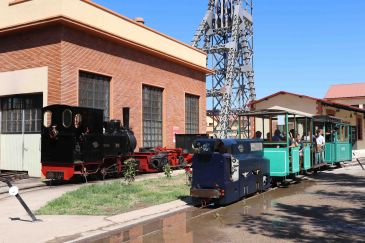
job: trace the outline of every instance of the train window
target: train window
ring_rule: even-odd
[[[204,143],[201,147],[202,151],[207,153],[210,152],[211,152],[211,147],[210,149],[211,145],[208,143]]]
[[[214,152],[218,152],[222,154],[224,153],[224,144],[221,140],[217,140],[216,142],[215,140],[214,147]]]
[[[71,110],[67,109],[63,111],[62,115],[62,119],[63,125],[65,128],[69,128],[72,124],[72,114]]]
[[[52,122],[52,112],[50,111],[46,111],[44,114],[43,123],[44,127],[50,128],[49,127],[51,126]]]
[[[74,124],[75,128],[79,128],[81,124],[82,120],[82,118],[81,114],[76,114],[74,118]]]

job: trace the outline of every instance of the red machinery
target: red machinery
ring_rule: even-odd
[[[152,172],[157,172],[162,171],[164,166],[168,164],[173,168],[184,168],[188,164],[192,163],[192,155],[188,153],[183,153],[183,149],[179,148],[173,149],[164,148],[160,147],[157,147],[152,149],[148,149],[142,152],[137,152],[133,153],[131,157],[135,159],[139,162],[139,172],[145,173]]]

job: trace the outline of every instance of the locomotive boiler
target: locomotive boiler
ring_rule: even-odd
[[[121,174],[123,165],[123,160],[135,150],[136,146],[136,139],[133,133],[129,128],[129,108],[123,108],[123,127],[120,120],[114,120],[103,122],[103,111],[98,109],[86,108],[62,105],[52,105],[42,108],[41,154],[42,172],[46,179],[70,180],[74,176],[81,175],[85,177],[89,175],[98,174],[104,177],[107,174],[112,173]]]

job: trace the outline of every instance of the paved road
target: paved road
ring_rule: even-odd
[[[126,241],[139,242],[248,242],[365,242],[365,172],[358,166],[323,172],[303,180],[299,183],[285,188],[279,188],[223,208],[199,215],[194,211],[188,210],[142,225],[141,224],[123,231],[116,231],[104,238],[94,238],[95,242],[122,242]]]
[[[100,228],[117,224],[121,221],[138,219],[140,216],[137,211],[136,217],[133,215],[126,216],[126,218],[120,219],[114,215],[115,220],[113,222],[113,217],[95,216],[37,216],[43,221],[34,223],[28,222],[29,218],[25,211],[15,197],[12,197],[7,194],[0,194],[0,243],[29,242],[45,242],[54,239],[59,238],[61,242],[67,239],[72,239],[76,236],[81,236],[79,233],[95,230]],[[68,184],[60,186],[54,186],[50,187],[46,186],[20,191],[20,194],[33,212],[43,206],[48,202],[59,197],[65,193],[79,188],[88,184]],[[157,173],[155,174],[146,174],[137,176],[135,181],[138,181],[165,176],[164,173]],[[171,207],[180,209],[187,204],[183,202]],[[117,180],[123,179],[118,179],[103,181],[95,181],[88,183],[106,183]],[[173,175],[184,174],[184,170],[174,171]],[[12,221],[10,218],[20,217],[21,221]],[[153,215],[154,211],[149,213]],[[33,179],[32,183],[36,183]]]
[[[358,166],[320,173],[288,188],[279,188],[239,202],[224,208],[204,212],[192,208],[180,201],[111,217],[94,216],[41,216],[43,222],[33,223],[21,221],[10,221],[8,217],[20,216],[24,219],[28,218],[13,197],[0,200],[0,242],[58,242],[73,241],[90,242],[90,237],[97,242],[175,242],[286,242],[365,242],[365,209],[365,172]],[[66,190],[74,189],[65,187],[63,188],[53,188],[24,194],[24,198],[30,205],[32,209],[36,209],[48,200],[61,194]]]

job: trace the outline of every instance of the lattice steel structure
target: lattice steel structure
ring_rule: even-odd
[[[193,38],[192,45],[203,50],[208,53],[207,64],[214,72],[207,80],[207,115],[213,119],[213,133],[220,138],[235,137],[239,134],[244,134],[248,131],[247,122],[244,124],[238,124],[238,114],[248,110],[248,103],[256,98],[254,81],[253,62],[253,17],[252,19],[253,0],[209,0],[207,11]]]

